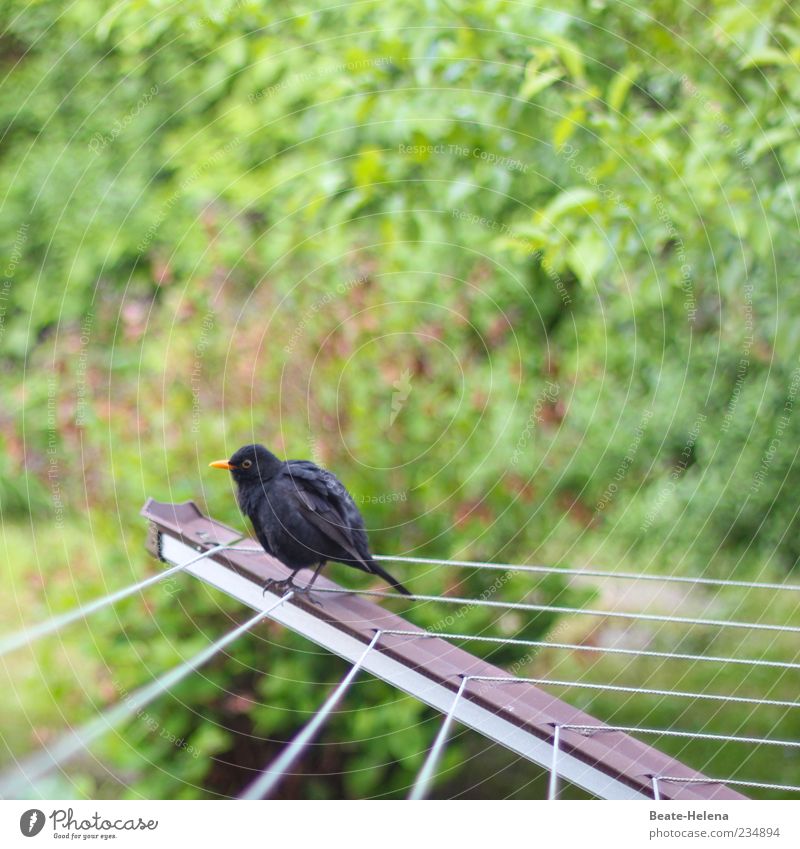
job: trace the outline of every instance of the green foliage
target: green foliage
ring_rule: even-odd
[[[206,462],[254,438],[289,456],[310,457],[338,471],[364,510],[375,551],[470,558],[782,580],[798,563],[798,368],[796,207],[800,146],[797,134],[800,33],[785,3],[652,4],[646,8],[572,0],[555,10],[497,0],[293,6],[289,13],[260,2],[21,3],[5,5],[0,94],[2,217],[0,507],[15,590],[3,607],[11,626],[23,610],[35,620],[151,571],[137,509],[146,497],[197,501],[224,521],[242,524],[225,479],[209,475]],[[304,722],[344,667],[288,633],[266,630],[248,637],[149,711],[157,727],[140,718],[98,750],[108,770],[81,763],[72,793],[190,797],[238,792],[220,765],[228,759],[256,768]],[[69,721],[76,721],[206,644],[230,624],[230,601],[183,578],[124,604],[36,655],[9,715],[10,738],[31,747]],[[323,774],[294,788],[315,797],[402,794],[432,733],[432,712],[376,682],[364,679],[326,732],[340,759],[311,763]],[[496,573],[394,567],[418,592],[530,600],[567,606],[609,600],[609,589],[518,574],[495,586]],[[538,639],[564,625],[579,639],[596,639],[590,624],[441,605],[415,608],[413,618],[425,627]],[[666,673],[642,663],[621,671],[657,687]],[[677,726],[687,718],[659,702],[653,715]],[[600,692],[586,704],[611,716],[616,704]],[[737,757],[722,749],[713,764],[730,773]],[[744,684],[757,695],[776,682],[752,676]],[[777,780],[767,759],[752,758],[753,771]],[[448,755],[454,769],[470,744],[456,741]],[[512,667],[520,653],[506,648],[491,658]],[[738,596],[725,603],[741,616],[752,600]],[[798,764],[786,760],[781,776],[797,782]],[[341,582],[360,587],[359,576],[333,568]],[[714,653],[736,653],[724,637],[714,638]],[[526,668],[540,673],[547,661],[532,657]],[[255,755],[235,748],[250,738]]]

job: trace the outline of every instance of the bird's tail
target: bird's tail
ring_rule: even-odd
[[[381,577],[396,590],[402,594],[408,596],[414,595],[384,569],[371,557],[368,562],[371,571]]]

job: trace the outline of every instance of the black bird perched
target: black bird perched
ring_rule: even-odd
[[[404,595],[412,595],[371,557],[363,519],[351,496],[335,475],[309,461],[296,460],[282,461],[261,444],[252,444],[238,449],[230,459],[213,462],[210,467],[230,470],[237,485],[237,499],[241,510],[251,521],[257,538],[267,553],[284,563],[293,572],[288,579],[278,583],[296,589],[293,579],[298,571],[304,568],[316,567],[311,582],[301,591],[308,592],[328,560],[340,562],[379,576]]]

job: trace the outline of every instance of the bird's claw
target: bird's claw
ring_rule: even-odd
[[[264,595],[269,591],[277,592],[279,594],[288,592],[289,590],[293,591],[295,595],[303,595],[313,604],[322,608],[322,603],[313,597],[308,586],[300,586],[294,583],[293,576],[285,579],[270,579],[265,582],[262,589],[262,595]]]
[[[262,590],[262,596],[266,594],[269,591],[276,591],[278,594],[288,592],[290,589],[296,592],[299,588],[294,583],[292,577],[280,580],[278,579],[268,579],[264,584]]]
[[[296,590],[296,594],[303,595],[307,600],[319,608],[323,606],[321,602],[313,596],[309,587],[297,587]]]

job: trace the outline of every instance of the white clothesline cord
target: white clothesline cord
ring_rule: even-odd
[[[510,676],[465,676],[449,710],[414,786],[410,798],[415,799],[424,798],[433,775],[433,770],[442,753],[457,706],[469,682],[517,683],[574,686],[625,692],[646,692],[658,695],[721,699],[727,701],[763,702],[759,700],[731,698],[701,694],[601,685],[567,681],[557,681],[539,678],[521,678]],[[580,733],[615,732],[633,733],[637,732],[671,736],[722,740],[733,742],[757,744],[800,746],[800,743],[789,741],[777,741],[759,738],[645,728],[554,724],[553,750],[548,783],[548,800],[557,800],[558,786],[558,760],[561,730],[575,730]],[[723,782],[712,779],[690,779],[694,783],[746,783],[750,786],[768,786],[744,782]],[[661,799],[657,781],[671,779],[658,776],[652,778],[654,799]],[[766,703],[792,707],[800,706],[796,703],[771,701]],[[800,789],[777,785],[771,785],[776,789]]]
[[[523,602],[494,601],[482,599],[415,594],[407,596],[380,590],[353,590],[329,587],[319,587],[315,592],[334,594],[361,595],[399,599],[407,601],[428,601],[448,604],[541,612],[583,615],[641,621],[651,621],[715,627],[725,627],[763,631],[776,631],[786,633],[800,633],[800,626],[779,625],[731,620],[724,620],[602,610],[535,604]]]
[[[250,630],[271,612],[291,598],[294,593],[290,591],[272,605],[258,613],[183,663],[127,696],[115,705],[81,727],[65,734],[51,746],[47,746],[10,770],[0,778],[0,797],[9,798],[21,786],[29,786],[47,774],[53,769],[87,748],[98,738],[119,725],[201,666],[243,634]]]
[[[325,721],[341,699],[360,670],[368,655],[380,638],[382,632],[378,630],[359,658],[312,719],[282,752],[280,756],[255,779],[245,790],[240,798],[247,800],[263,799],[271,794],[291,766],[310,743]]]
[[[800,786],[779,784],[745,780],[733,779],[697,778],[687,778],[668,776],[654,776],[653,781],[666,781],[676,783],[699,784],[718,784],[776,790],[800,793]]]
[[[538,678],[523,678],[512,676],[464,676],[456,694],[409,795],[409,799],[421,799],[426,797],[437,764],[443,752],[455,714],[456,709],[470,682],[519,683],[584,687],[614,691],[751,703],[790,707],[799,707],[799,703],[723,696],[708,694],[606,685]],[[782,745],[800,747],[800,742],[771,740],[759,738],[694,732],[615,726],[561,725],[555,724],[552,759],[548,784],[548,800],[557,799],[558,781],[558,761],[561,729],[591,734],[602,732],[646,733],[670,736],[709,739],[752,744]],[[386,630],[385,635],[427,636],[412,632]],[[660,799],[656,776],[653,780],[654,798]]]
[[[216,546],[183,563],[175,565],[155,575],[95,600],[83,606],[78,607],[38,624],[29,629],[6,636],[0,640],[0,656],[12,651],[58,630],[103,608],[113,604],[153,584],[160,582],[193,564],[229,547],[232,543],[224,543]]]
[[[644,573],[625,572],[591,569],[569,569],[551,566],[522,565],[477,561],[454,560],[393,555],[372,555],[377,561],[492,570],[526,573],[559,575],[568,578],[591,577],[652,581],[667,583],[682,583],[696,585],[791,591],[800,593],[800,584],[788,584],[776,582],[764,582]],[[237,546],[231,550],[264,555],[264,548],[248,546]]]
[[[373,555],[377,561],[446,566],[514,572],[561,575],[567,578],[586,577],[594,577],[633,580],[644,580],[674,583],[682,583],[757,589],[782,590],[800,592],[800,585],[778,583],[758,582],[685,576],[677,576],[647,573],[620,572],[591,569],[569,569],[546,566],[518,565],[501,563],[384,555]]]
[[[548,783],[548,801],[557,800],[558,790],[558,758],[560,746],[560,726],[556,724],[554,730],[552,758]]]
[[[776,740],[765,738],[718,734],[704,732],[682,731],[670,729],[657,729],[644,727],[624,726],[561,724],[562,730],[568,730],[590,736],[596,733],[604,733],[617,732],[629,734],[650,734],[660,736],[669,736],[683,738],[716,740],[723,742],[731,742],[756,745],[769,745],[793,748],[800,748],[800,741]]]
[[[516,645],[533,648],[568,650],[661,658],[672,660],[686,660],[694,662],[704,662],[725,663],[785,669],[800,669],[800,663],[767,660],[754,658],[737,658],[733,657],[666,652],[651,650],[595,646],[571,643],[553,642],[545,640],[530,640],[434,631],[423,632],[408,630],[387,630],[382,633],[386,635],[405,636],[416,638],[439,638],[451,640],[468,640],[503,645]]]
[[[510,676],[472,676],[470,680],[503,683],[524,682],[539,685],[573,687],[605,691],[684,698],[712,700],[716,701],[779,707],[794,708],[800,707],[800,702],[724,695],[682,691],[676,691],[660,689],[587,682]]]
[[[465,676],[462,680],[458,690],[440,728],[408,796],[409,800],[420,800],[426,797],[433,778],[435,768],[444,749],[454,717],[456,708],[470,680],[470,676]]]

